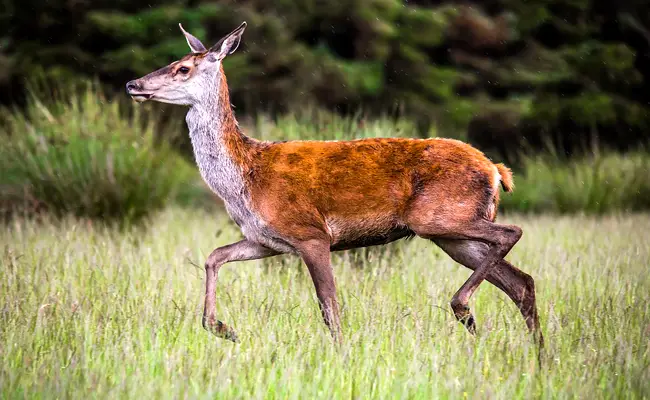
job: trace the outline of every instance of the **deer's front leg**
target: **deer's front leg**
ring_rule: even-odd
[[[297,248],[300,254],[308,268],[314,284],[324,322],[329,328],[333,338],[339,345],[342,341],[342,338],[339,313],[339,306],[336,291],[336,287],[330,260],[330,245],[328,241],[313,240],[301,243]]]
[[[203,318],[202,322],[205,329],[219,337],[237,342],[237,337],[233,329],[216,318],[216,284],[219,269],[226,263],[236,261],[242,261],[260,259],[280,254],[282,253],[246,239],[238,242],[215,249],[210,255],[205,263],[206,277],[206,291]]]

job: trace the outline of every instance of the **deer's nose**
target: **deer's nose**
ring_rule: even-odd
[[[130,81],[126,84],[127,93],[128,92],[134,91],[139,89],[139,84],[134,80]]]

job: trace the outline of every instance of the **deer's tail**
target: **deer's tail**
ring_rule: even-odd
[[[495,166],[500,176],[501,184],[505,192],[512,192],[514,189],[514,185],[512,172],[510,168],[501,163],[497,163]]]

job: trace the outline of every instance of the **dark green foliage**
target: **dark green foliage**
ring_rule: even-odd
[[[151,115],[142,115],[142,108],[135,108],[131,117],[121,110],[119,104],[108,99],[90,85],[79,93],[67,88],[56,101],[43,103],[41,98],[31,96],[25,114],[9,113],[0,132],[3,143],[0,151],[0,211],[37,213],[43,211],[55,214],[69,213],[90,218],[115,219],[128,222],[136,220],[165,205],[168,201],[177,198],[183,200],[192,195],[197,179],[196,173],[190,164],[179,156],[165,141],[156,142],[155,134],[157,127]]]

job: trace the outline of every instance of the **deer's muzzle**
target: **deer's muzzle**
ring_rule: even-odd
[[[142,87],[137,80],[132,80],[127,83],[126,86],[127,93],[137,102],[142,102],[146,101],[150,99],[152,95],[151,93],[147,93],[142,91]]]

